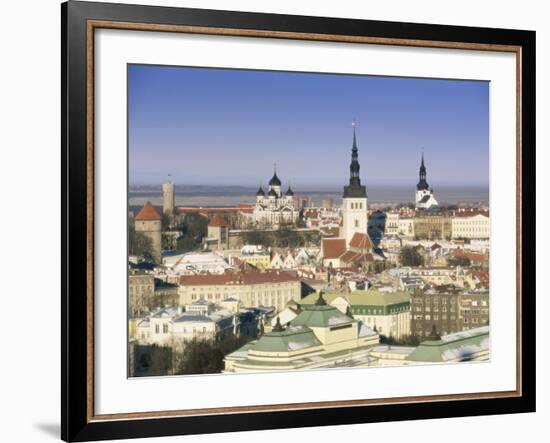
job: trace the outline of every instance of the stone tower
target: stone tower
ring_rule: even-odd
[[[346,249],[348,249],[350,241],[355,233],[367,233],[368,214],[367,211],[367,198],[366,187],[361,184],[359,173],[360,167],[358,160],[358,151],[356,139],[355,124],[353,122],[353,134],[352,157],[350,167],[350,174],[349,185],[344,187],[342,207],[342,212],[343,218],[340,236],[344,238],[346,243]]]
[[[175,211],[175,186],[172,181],[168,181],[162,185],[163,197],[163,213],[169,216],[171,221],[172,221]]]
[[[152,245],[152,253],[154,262],[161,264],[161,233],[162,229],[161,224],[161,216],[148,200],[143,207],[135,217],[135,227],[136,233],[139,232],[150,238]]]

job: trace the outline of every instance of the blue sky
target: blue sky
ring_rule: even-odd
[[[170,172],[176,184],[227,185],[264,185],[272,174],[274,162],[285,185],[290,180],[293,186],[342,186],[348,181],[352,133],[351,120],[356,119],[362,183],[375,186],[414,186],[417,180],[421,151],[425,155],[429,183],[436,188],[443,186],[489,186],[489,82],[326,74],[131,65],[128,69],[129,179],[131,185],[162,183]]]

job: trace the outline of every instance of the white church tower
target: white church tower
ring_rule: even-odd
[[[350,166],[350,174],[349,185],[344,187],[344,191],[342,209],[343,220],[340,234],[345,240],[347,249],[352,238],[355,233],[360,233],[367,234],[368,213],[367,212],[367,198],[366,187],[361,185],[359,173],[360,167],[358,160],[358,151],[356,139],[355,122],[353,124],[353,135],[352,158]]]
[[[416,209],[418,210],[434,208],[438,207],[438,203],[434,196],[433,189],[429,187],[426,178],[426,168],[424,162],[424,156],[422,152],[421,165],[419,171],[419,181],[417,185],[416,196],[415,200],[416,202]]]

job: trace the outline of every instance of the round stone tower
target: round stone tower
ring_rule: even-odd
[[[148,200],[143,207],[135,217],[135,229],[136,233],[139,232],[150,238],[152,245],[152,250],[153,260],[157,263],[161,263],[161,233],[162,229],[161,222],[161,216]]]

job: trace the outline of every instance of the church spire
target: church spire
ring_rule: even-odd
[[[425,190],[429,188],[429,186],[426,180],[426,169],[424,161],[424,155],[422,151],[421,160],[421,164],[419,170],[419,181],[417,185],[417,190]]]
[[[353,128],[353,136],[352,151],[350,167],[350,173],[349,186],[345,186],[344,191],[344,197],[366,197],[366,187],[361,185],[360,176],[360,165],[358,159],[358,152],[356,132],[356,124],[354,119],[352,124]]]
[[[360,179],[359,175],[360,167],[358,160],[358,152],[356,136],[356,125],[354,120],[352,124],[353,128],[353,135],[352,154],[352,158],[350,166],[350,186],[356,185],[360,185]]]

